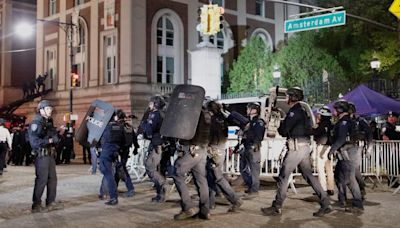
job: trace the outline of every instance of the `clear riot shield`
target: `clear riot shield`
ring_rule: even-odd
[[[161,135],[168,137],[180,139],[189,140],[194,137],[199,119],[203,101],[205,96],[205,91],[202,87],[193,85],[179,85],[175,87],[175,88],[170,98],[169,103],[160,131]]]
[[[93,101],[86,114],[79,128],[76,133],[76,140],[82,145],[88,146],[92,146],[96,145],[99,141],[106,127],[114,113],[114,108],[112,105],[100,100]]]

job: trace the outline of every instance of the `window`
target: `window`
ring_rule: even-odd
[[[219,6],[224,7],[225,0],[224,2],[224,0],[213,0],[213,4],[217,4]]]
[[[77,38],[78,40],[76,48],[76,53],[74,56],[74,64],[77,64],[78,68],[78,73],[80,77],[80,87],[83,87],[85,83],[86,77],[86,68],[87,64],[86,63],[87,55],[86,51],[87,37],[86,35],[88,30],[87,29],[87,25],[83,18],[79,17],[78,20],[78,25],[77,32],[78,36]]]
[[[56,72],[58,71],[56,70],[57,62],[56,47],[50,47],[52,48],[47,48],[46,52],[45,71],[46,72],[48,73],[48,78],[45,80],[46,88],[56,89],[57,77]]]
[[[184,82],[184,39],[183,35],[184,31],[182,22],[179,16],[171,9],[162,9],[157,11],[152,20],[152,29],[151,38],[152,42],[151,46],[152,72],[152,83],[173,84],[183,84]]]
[[[56,14],[56,0],[50,0],[49,3],[49,16]]]
[[[224,49],[224,36],[222,32],[218,32],[216,36],[216,40],[215,38],[215,34],[214,36],[210,36],[210,42],[216,46],[216,47],[220,49]]]
[[[266,49],[273,50],[273,44],[272,39],[269,33],[265,29],[261,28],[258,28],[254,30],[251,36],[252,37],[256,37],[260,39],[265,43]]]
[[[77,6],[83,4],[84,4],[84,0],[75,0],[75,6]]]
[[[172,24],[170,20],[166,17],[161,17],[163,18],[160,18],[157,24],[157,44],[170,46],[174,46],[174,29]]]
[[[265,4],[264,0],[256,0],[256,15],[264,17],[265,16],[264,11],[265,13],[265,7],[264,3]]]
[[[113,84],[117,82],[117,75],[116,46],[116,36],[117,35],[114,34],[110,35],[104,36],[104,65],[104,79],[106,84]]]

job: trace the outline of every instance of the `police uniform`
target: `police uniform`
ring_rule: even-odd
[[[210,123],[206,123],[205,115],[202,111],[195,135],[191,140],[180,140],[177,148],[180,153],[180,155],[174,164],[175,174],[174,172],[173,178],[178,192],[181,198],[181,207],[182,211],[174,216],[174,220],[181,220],[190,218],[195,215],[194,205],[190,196],[188,188],[185,181],[187,177],[187,173],[191,172],[193,175],[200,199],[199,202],[199,209],[198,217],[202,219],[209,219],[209,193],[206,175],[207,146],[209,142],[208,136],[210,131]]]
[[[333,141],[330,152],[331,156],[335,152],[338,160],[335,169],[335,180],[337,185],[338,191],[338,196],[339,204],[344,207],[346,202],[346,186],[348,186],[353,196],[352,206],[354,208],[363,210],[362,198],[359,186],[356,180],[355,173],[356,166],[354,161],[354,157],[358,156],[357,145],[349,139],[351,131],[351,127],[353,126],[352,121],[349,115],[345,113],[334,126],[334,134]]]
[[[160,110],[154,110],[149,112],[147,119],[143,121],[140,126],[143,132],[144,138],[151,140],[151,142],[149,146],[148,153],[145,163],[146,172],[151,180],[155,185],[157,195],[151,199],[154,202],[164,202],[165,200],[166,189],[164,176],[160,172],[156,170],[160,163],[162,154],[162,150],[161,145],[163,142],[160,132],[161,125],[163,120]]]
[[[258,193],[260,184],[259,175],[260,177],[260,171],[261,153],[260,151],[261,143],[263,139],[265,131],[265,123],[258,115],[253,117],[245,128],[243,134],[242,142],[244,149],[241,155],[240,160],[240,172],[243,179],[247,188],[245,192],[249,194]]]
[[[310,156],[311,149],[310,144],[310,139],[311,127],[308,123],[309,119],[305,110],[304,110],[299,102],[296,102],[289,110],[285,118],[281,123],[278,129],[279,134],[287,138],[287,148],[288,150],[284,158],[280,171],[277,183],[277,193],[271,208],[261,208],[262,212],[267,215],[273,215],[282,214],[281,209],[288,190],[288,181],[291,174],[298,166],[303,177],[313,188],[320,200],[321,209],[312,215],[317,216],[322,216],[331,211],[330,206],[330,202],[326,192],[322,188],[320,182],[313,176],[313,172],[311,167]]]
[[[209,150],[207,158],[207,177],[210,195],[210,207],[215,207],[215,197],[218,187],[224,195],[227,200],[233,205],[229,210],[230,213],[234,211],[241,206],[242,202],[241,201],[232,188],[229,183],[223,175],[222,169],[225,158],[225,146],[227,139],[227,126],[223,116],[220,112],[211,116],[210,137]]]
[[[351,130],[356,130],[358,131],[351,135],[355,135],[355,139],[351,139],[355,141],[357,148],[357,153],[351,154],[350,155],[350,160],[354,162],[355,170],[355,175],[357,182],[359,185],[360,190],[363,199],[366,194],[365,185],[365,183],[361,173],[360,167],[362,158],[362,154],[365,149],[369,150],[372,149],[372,143],[373,135],[371,130],[368,124],[364,118],[360,117],[354,117],[353,120],[354,121],[356,126]]]
[[[107,184],[108,190],[111,199],[104,204],[111,205],[116,205],[118,202],[118,197],[117,188],[113,173],[113,163],[118,157],[118,153],[124,136],[123,133],[123,127],[112,119],[107,125],[105,129],[101,138],[101,145],[102,151],[99,158],[100,164],[100,171],[104,174],[103,179]]]
[[[33,119],[28,130],[29,140],[35,159],[35,174],[36,174],[33,198],[32,211],[41,211],[41,197],[46,186],[47,188],[47,195],[46,204],[47,206],[51,205],[55,202],[57,186],[57,180],[55,158],[55,145],[59,140],[51,118],[45,118],[38,114]],[[50,139],[52,139],[53,143],[50,143]]]

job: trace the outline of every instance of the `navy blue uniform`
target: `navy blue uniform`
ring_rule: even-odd
[[[112,167],[112,163],[118,158],[118,153],[121,145],[122,145],[124,137],[123,132],[123,126],[114,121],[110,121],[106,127],[101,138],[101,145],[102,151],[99,158],[100,164],[100,170],[103,174],[105,180],[107,184],[110,196],[110,201],[116,201],[118,197],[117,188],[113,173]]]
[[[57,180],[55,164],[55,144],[59,141],[56,130],[53,125],[52,119],[47,119],[39,115],[36,115],[31,123],[28,131],[29,137],[29,141],[33,151],[35,159],[35,172],[36,176],[34,189],[33,196],[33,202],[32,209],[41,205],[41,198],[45,187],[47,186],[47,193],[46,206],[54,202],[56,197]],[[50,143],[50,138],[52,139],[53,143]]]
[[[357,145],[353,142],[350,141],[351,129],[354,125],[349,115],[345,115],[341,117],[334,127],[334,132],[333,141],[330,152],[331,157],[335,152],[337,155],[338,161],[336,165],[335,172],[335,179],[339,193],[338,196],[339,203],[343,206],[345,206],[346,195],[346,186],[348,186],[352,193],[353,197],[353,206],[361,209],[363,208],[362,199],[359,186],[356,180],[355,173],[356,166],[353,159],[357,154]]]
[[[288,186],[288,181],[291,174],[298,166],[303,177],[313,188],[320,200],[321,209],[325,209],[328,208],[330,203],[326,193],[322,188],[320,182],[313,175],[310,159],[310,154],[311,150],[309,137],[311,133],[311,126],[306,112],[302,107],[300,103],[295,103],[289,110],[285,118],[281,123],[278,131],[282,136],[287,137],[287,144],[288,150],[284,158],[280,171],[277,184],[278,190],[274,201],[273,202],[272,206],[279,209],[281,208],[286,197]]]
[[[165,192],[166,194],[165,180],[164,176],[156,169],[160,164],[162,152],[161,145],[163,142],[160,132],[161,125],[163,120],[160,110],[150,111],[146,120],[142,121],[141,126],[145,138],[151,141],[148,151],[148,154],[145,163],[146,172],[151,180],[155,185],[157,196],[151,199],[156,202],[161,202],[165,201]]]
[[[224,118],[221,113],[211,115],[210,136],[209,151],[207,159],[207,178],[209,189],[210,194],[209,195],[210,207],[214,207],[216,199],[215,197],[218,187],[224,195],[227,200],[232,204],[230,211],[234,211],[236,207],[240,207],[241,203],[238,196],[237,196],[232,188],[229,183],[223,175],[222,169],[225,159],[225,153],[227,137],[227,130],[228,132],[227,124]]]
[[[257,116],[256,116],[251,119],[249,123],[245,128],[243,136],[242,143],[244,146],[244,150],[241,155],[240,160],[240,172],[245,183],[247,187],[246,193],[258,193],[260,183],[259,179],[260,171],[261,153],[260,151],[261,143],[263,139],[265,131],[265,122]]]

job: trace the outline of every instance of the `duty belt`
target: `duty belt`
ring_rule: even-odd
[[[189,153],[194,157],[198,155],[195,151],[201,148],[199,147],[201,146],[191,145],[183,145],[177,144],[177,149],[183,157],[183,154],[188,153]]]
[[[55,149],[53,148],[41,148],[37,151],[37,155],[38,157],[49,156],[54,156],[55,154]]]
[[[295,151],[299,149],[299,146],[305,146],[310,145],[310,140],[307,138],[291,138],[287,140],[287,146],[290,152],[291,151]]]

